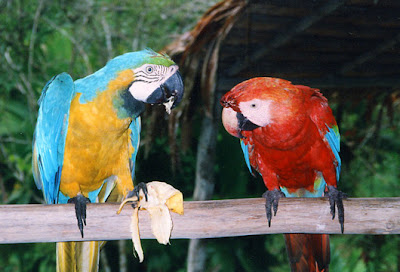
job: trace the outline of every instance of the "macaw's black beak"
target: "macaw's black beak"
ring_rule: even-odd
[[[250,131],[255,129],[259,127],[259,126],[253,123],[242,114],[238,112],[236,115],[238,122],[238,127],[240,131]]]
[[[183,97],[184,89],[182,78],[178,70],[169,77],[166,81],[159,86],[147,100],[147,103],[158,104],[164,104],[167,112],[170,113],[171,109],[177,106],[181,101]]]
[[[171,96],[173,100],[173,103],[171,109],[176,107],[181,101],[183,97],[184,91],[184,87],[182,78],[179,72],[180,71],[176,71],[166,82],[159,87],[163,88],[167,102],[171,100]]]

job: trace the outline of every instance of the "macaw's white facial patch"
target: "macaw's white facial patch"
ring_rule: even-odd
[[[178,70],[178,65],[172,65],[168,67],[161,65],[149,64],[145,64],[133,70],[135,78],[133,82],[129,88],[129,91],[134,98],[139,101],[146,102],[148,98],[152,95],[154,91],[158,88],[170,77]]]
[[[239,108],[241,112],[248,120],[257,125],[261,127],[263,127],[271,123],[271,100],[266,100],[255,99],[248,101],[239,103]]]

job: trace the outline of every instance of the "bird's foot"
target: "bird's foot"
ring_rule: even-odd
[[[69,203],[74,203],[75,205],[75,210],[77,221],[77,222],[82,238],[84,237],[83,230],[83,226],[85,225],[86,227],[86,204],[91,202],[90,201],[89,198],[87,198],[80,194],[76,195],[78,196],[69,199],[68,202]]]
[[[279,200],[281,197],[285,197],[284,193],[282,192],[278,189],[273,189],[275,190],[269,190],[265,192],[262,196],[262,197],[266,199],[266,205],[265,203],[266,210],[266,214],[268,222],[268,226],[270,227],[271,226],[272,212],[272,208],[274,212],[274,216],[275,216],[278,208],[278,204]]]
[[[328,191],[324,194],[329,198],[330,206],[330,212],[332,215],[332,221],[335,217],[336,208],[337,206],[338,215],[338,219],[341,227],[341,231],[343,234],[344,228],[344,209],[342,200],[347,198],[347,194],[344,193],[338,190],[337,189],[336,187],[332,186],[328,186]]]
[[[131,198],[135,196],[137,197],[137,201],[133,204],[132,205],[133,208],[136,208],[137,203],[140,199],[140,190],[142,190],[145,197],[145,200],[148,201],[148,192],[146,184],[144,182],[140,182],[142,183],[137,184],[133,190],[129,192],[126,198],[126,199]]]
[[[146,202],[148,201],[148,192],[147,187],[145,183],[141,182],[142,183],[137,184],[133,190],[128,192],[127,196],[125,198],[120,205],[119,210],[118,208],[117,214],[119,214],[122,210],[122,209],[127,203],[131,203],[132,206],[135,210],[138,206],[138,204],[140,200],[140,189],[143,192]]]

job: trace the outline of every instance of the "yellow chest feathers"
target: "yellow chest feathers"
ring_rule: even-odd
[[[113,105],[113,98],[116,92],[120,87],[118,82],[110,82],[107,90],[98,94],[93,101],[82,104],[79,102],[80,94],[76,95],[71,104],[68,128],[65,147],[64,158],[61,180],[60,189],[66,195],[73,197],[79,192],[85,195],[89,192],[98,189],[106,178],[114,175],[128,183],[128,187],[132,187],[131,183],[129,161],[130,157],[133,152],[133,148],[130,141],[130,131],[129,126],[132,120],[131,118],[119,119]]]

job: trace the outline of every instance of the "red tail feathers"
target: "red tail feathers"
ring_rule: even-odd
[[[329,235],[325,234],[285,234],[285,238],[287,251],[291,267],[291,272],[313,272],[317,271],[324,272],[329,272],[330,252]]]

